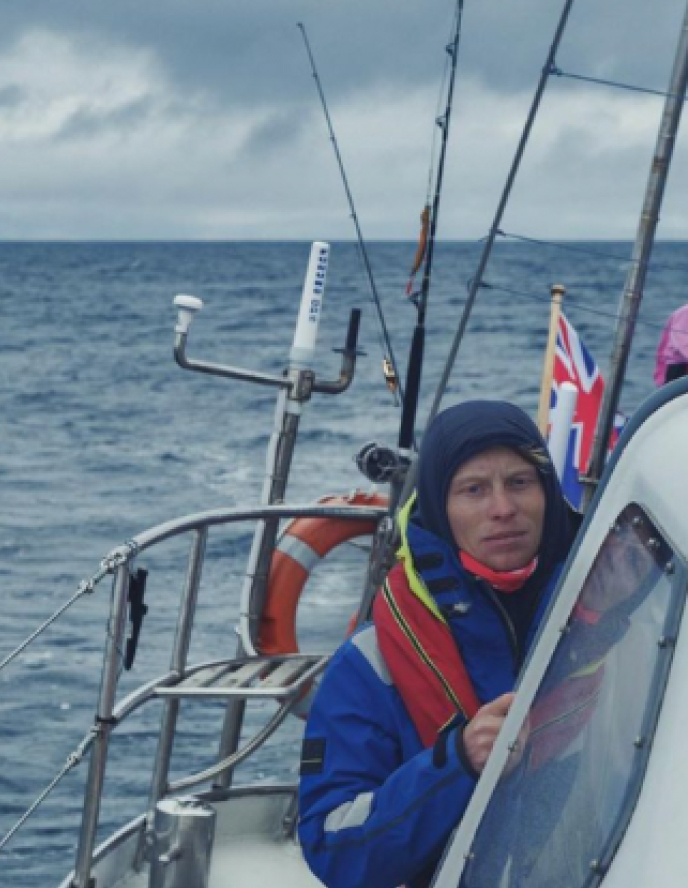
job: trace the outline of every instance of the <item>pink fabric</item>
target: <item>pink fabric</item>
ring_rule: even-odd
[[[657,386],[664,385],[667,367],[673,364],[688,363],[688,303],[672,313],[665,326],[661,336],[656,355],[656,365],[654,375],[654,380]]]
[[[460,551],[459,556],[462,564],[468,571],[485,580],[500,592],[510,593],[520,590],[534,572],[537,566],[537,556],[531,562],[522,568],[509,571],[498,571],[488,567],[464,551]]]

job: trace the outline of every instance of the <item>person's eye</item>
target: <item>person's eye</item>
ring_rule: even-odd
[[[519,490],[520,489],[524,489],[530,486],[534,483],[535,479],[530,476],[518,476],[509,480],[509,486],[513,489]]]
[[[458,492],[461,495],[473,498],[477,498],[483,494],[485,487],[483,484],[477,483],[473,483],[460,488]]]

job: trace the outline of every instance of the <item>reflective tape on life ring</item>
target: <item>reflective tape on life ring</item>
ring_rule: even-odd
[[[261,653],[272,655],[299,653],[296,635],[296,617],[299,599],[312,570],[328,553],[338,546],[353,539],[374,533],[378,522],[374,519],[349,519],[326,517],[302,517],[294,520],[287,525],[278,542],[271,564],[265,601],[260,622],[259,647]],[[356,492],[349,496],[326,497],[318,502],[329,505],[356,505],[387,506],[387,498],[381,495]]]

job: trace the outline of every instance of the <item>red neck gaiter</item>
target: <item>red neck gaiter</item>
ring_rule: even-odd
[[[496,571],[483,564],[464,551],[460,551],[459,555],[462,565],[471,573],[486,581],[498,591],[506,593],[512,593],[522,588],[525,583],[534,572],[537,566],[537,556],[531,562],[522,568],[510,571]]]

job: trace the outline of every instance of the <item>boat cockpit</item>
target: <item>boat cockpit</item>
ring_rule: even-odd
[[[611,457],[521,681],[512,709],[464,818],[448,847],[433,884],[435,888],[556,888],[590,888],[603,882],[609,888],[632,885],[684,885],[688,880],[688,860],[682,850],[688,770],[682,726],[688,721],[688,638],[680,630],[688,579],[688,476],[685,459],[688,449],[688,382],[684,379],[660,390],[634,416]]]

